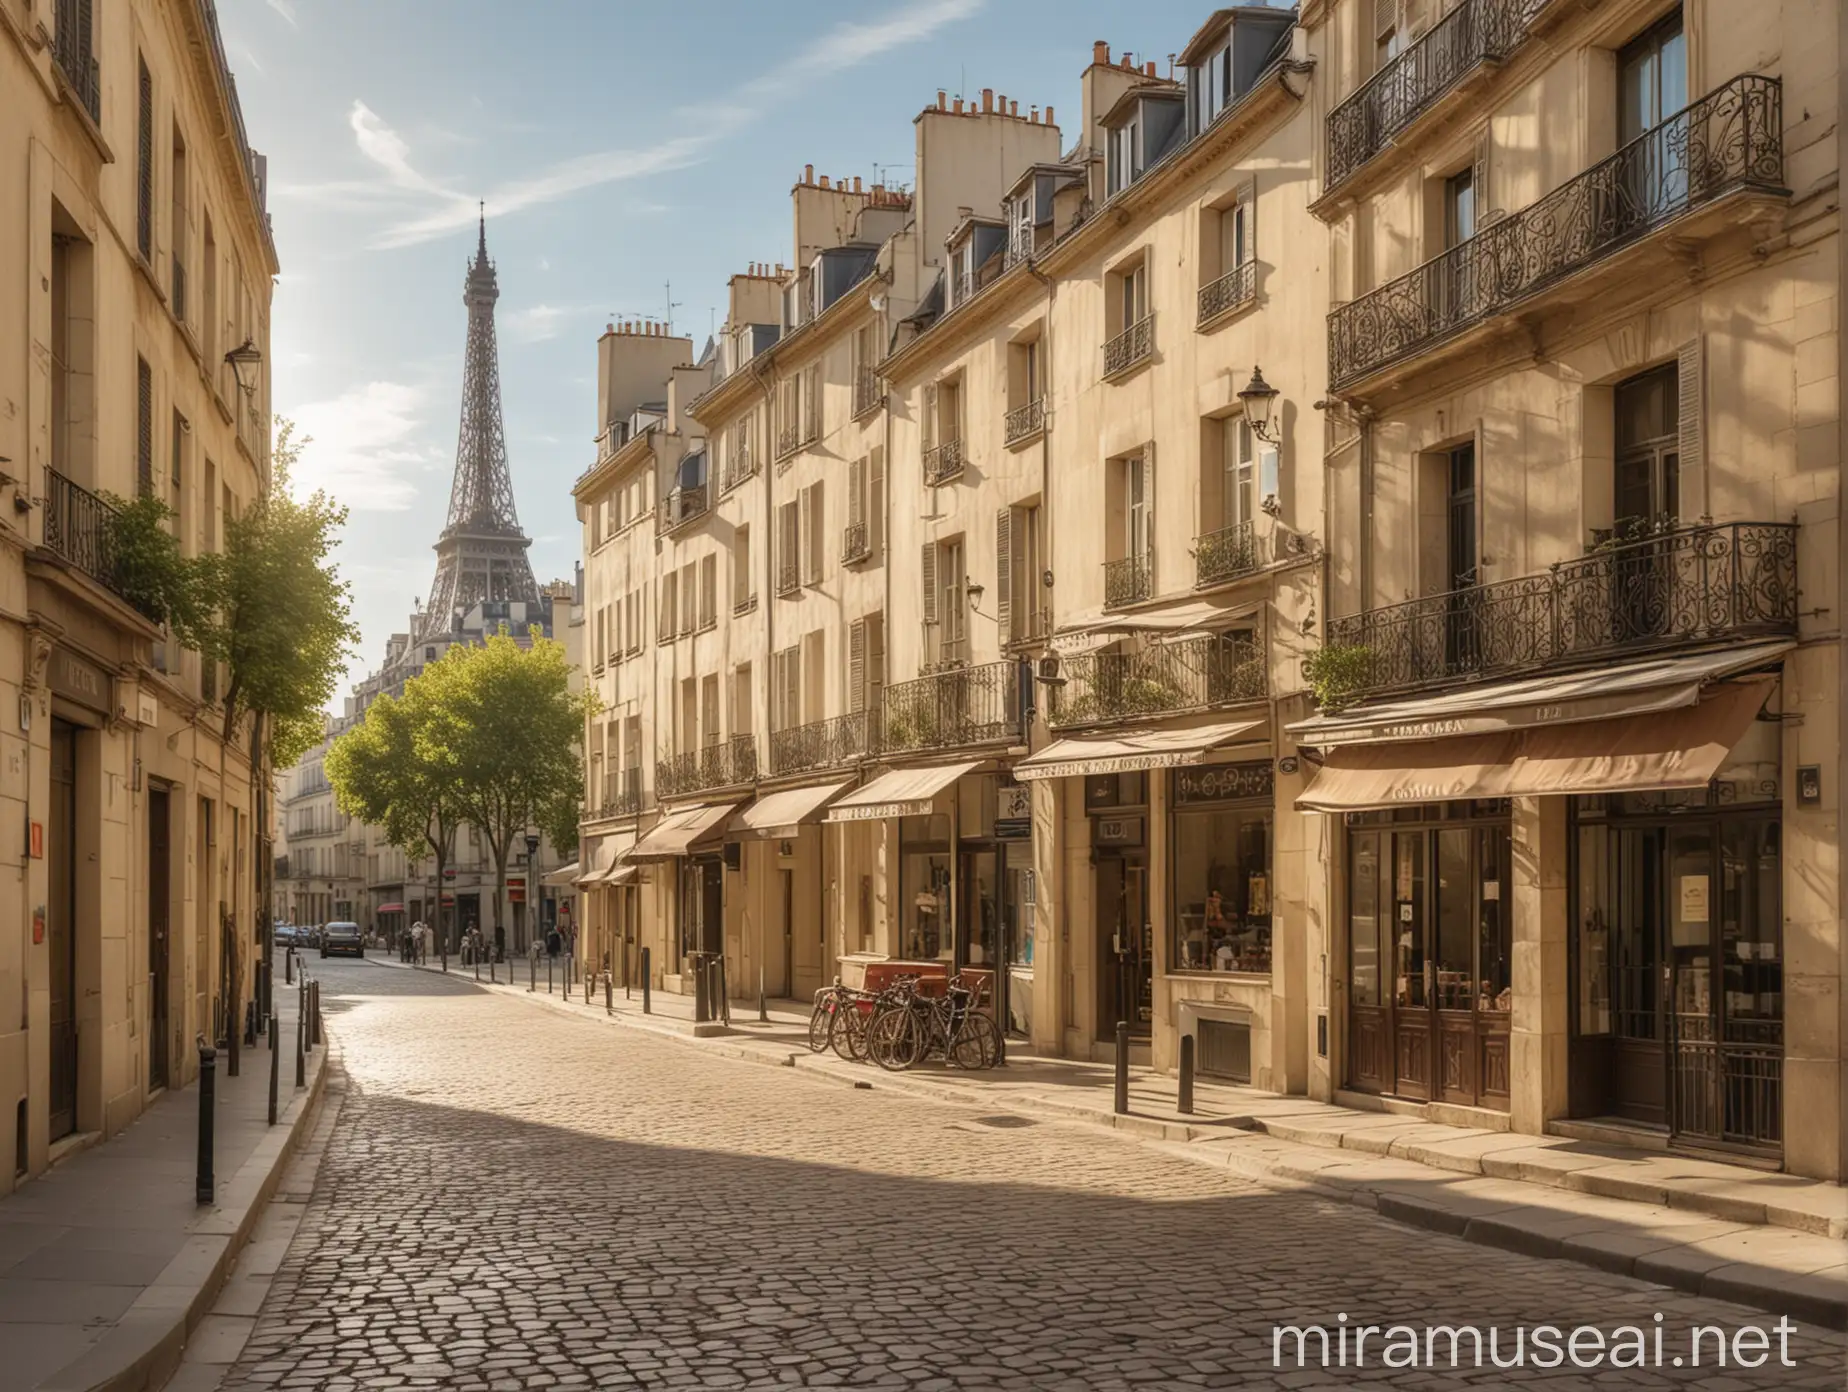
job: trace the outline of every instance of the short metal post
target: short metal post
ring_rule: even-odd
[[[497,984],[497,967],[498,955],[490,955],[489,961],[490,973],[490,984]]]
[[[726,960],[721,952],[715,957],[718,1003],[718,1016],[728,1028],[730,1024],[729,995]]]
[[[474,977],[478,984],[480,978],[480,963],[479,958],[477,955],[474,962]]]
[[[275,1029],[273,1019],[270,1023],[270,1065],[268,1085],[267,1112],[268,1125],[276,1124],[278,1113],[278,1097],[280,1054],[275,1045]]]
[[[553,977],[554,959],[550,953],[547,954],[548,970],[548,996],[553,993],[554,986]]]
[[[1182,1034],[1179,1043],[1179,1068],[1177,1110],[1182,1114],[1193,1114],[1194,1108],[1195,1037],[1191,1034]]]
[[[1118,1021],[1115,1030],[1116,1048],[1114,1086],[1114,1112],[1119,1115],[1127,1115],[1129,1110],[1129,1027],[1126,1022]]]
[[[440,952],[441,970],[447,975],[449,968],[448,964],[447,943],[447,936],[444,935],[440,943]]]
[[[215,1197],[215,1183],[213,1167],[215,1102],[216,1050],[201,1039],[198,1045],[199,1076],[196,1180],[195,1197],[198,1204],[211,1204]]]
[[[529,950],[529,992],[536,992],[536,969],[537,957],[536,952]]]
[[[314,1044],[318,1047],[324,1043],[322,1024],[320,984],[317,978],[311,985],[312,1012],[311,1023]]]
[[[305,1069],[304,1036],[306,1025],[306,1014],[298,1013],[296,1037],[295,1088],[302,1089],[306,1086]]]
[[[695,1023],[701,1023],[710,1020],[710,1006],[708,986],[708,972],[709,964],[702,956],[696,955],[693,974],[695,987]]]
[[[295,985],[294,962],[294,950],[292,945],[286,949],[285,964],[285,985]]]
[[[640,951],[641,969],[642,1008],[645,1015],[651,1013],[651,949],[647,946],[643,946]]]
[[[613,1015],[613,977],[612,973],[604,972],[604,991],[606,1015]]]

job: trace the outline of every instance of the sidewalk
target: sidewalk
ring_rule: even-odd
[[[1714,1161],[1565,1138],[1446,1126],[1385,1112],[1359,1110],[1219,1083],[1197,1081],[1193,1114],[1179,1113],[1175,1078],[1132,1067],[1129,1115],[1114,1115],[1111,1066],[1038,1056],[1012,1045],[1005,1068],[971,1074],[936,1066],[896,1074],[807,1051],[807,1003],[771,1001],[768,1023],[758,1023],[756,1006],[733,1003],[732,1026],[693,1023],[691,998],[654,993],[652,1015],[615,989],[608,1016],[601,997],[547,995],[543,970],[532,993],[523,970],[516,984],[489,987],[585,1016],[684,1039],[693,1046],[764,1064],[795,1067],[856,1087],[889,1087],[981,1109],[1103,1126],[1241,1176],[1351,1202],[1402,1221],[1533,1255],[1571,1260],[1841,1329],[1848,1326],[1848,1187]]]
[[[308,1054],[306,1088],[294,1088],[295,989],[277,986],[277,1002],[282,1014],[278,1125],[266,1124],[270,1057],[265,1040],[241,1051],[239,1078],[226,1077],[226,1055],[218,1056],[214,1156],[217,1202],[207,1207],[195,1203],[198,1085],[168,1093],[118,1137],[72,1156],[0,1203],[0,1392],[133,1392],[160,1384],[179,1362],[182,1347],[211,1304],[234,1256],[246,1241],[319,1099],[326,1049]]]

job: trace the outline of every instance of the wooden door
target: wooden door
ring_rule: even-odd
[[[76,756],[77,732],[74,726],[54,718],[51,735],[50,764],[51,797],[49,822],[45,837],[49,887],[47,907],[47,943],[49,955],[50,1056],[49,1137],[53,1142],[76,1130],[78,1042],[76,1015],[76,889],[77,877]]]
[[[170,1011],[170,891],[171,885],[170,798],[166,787],[153,787],[149,797],[148,913],[149,917],[148,956],[149,1021],[148,1026],[148,1089],[169,1087]]]

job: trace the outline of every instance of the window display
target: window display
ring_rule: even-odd
[[[1271,965],[1271,813],[1267,807],[1212,810],[1178,810],[1174,819],[1174,897],[1177,939],[1173,955],[1175,971],[1269,973]]]
[[[953,904],[948,816],[902,817],[900,825],[900,928],[898,954],[903,960],[926,961],[951,958],[953,946],[952,926]]]

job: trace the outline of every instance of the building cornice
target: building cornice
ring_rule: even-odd
[[[280,264],[266,212],[258,193],[250,156],[251,152],[216,21],[212,0],[188,0],[177,7],[197,77],[215,99],[220,146],[237,168],[235,180],[245,197],[239,202],[265,255],[268,276],[280,274]]]
[[[629,468],[652,455],[654,435],[661,427],[651,425],[595,465],[578,479],[572,487],[572,497],[582,500],[600,490],[601,486]]]
[[[886,284],[877,264],[871,272],[816,317],[787,334],[692,401],[686,411],[711,432],[721,429],[739,407],[735,397],[750,383],[761,383],[765,368],[773,369],[786,363],[794,371],[809,364],[808,349],[818,353],[837,340],[853,321],[852,309],[856,306],[870,309],[872,286]]]

